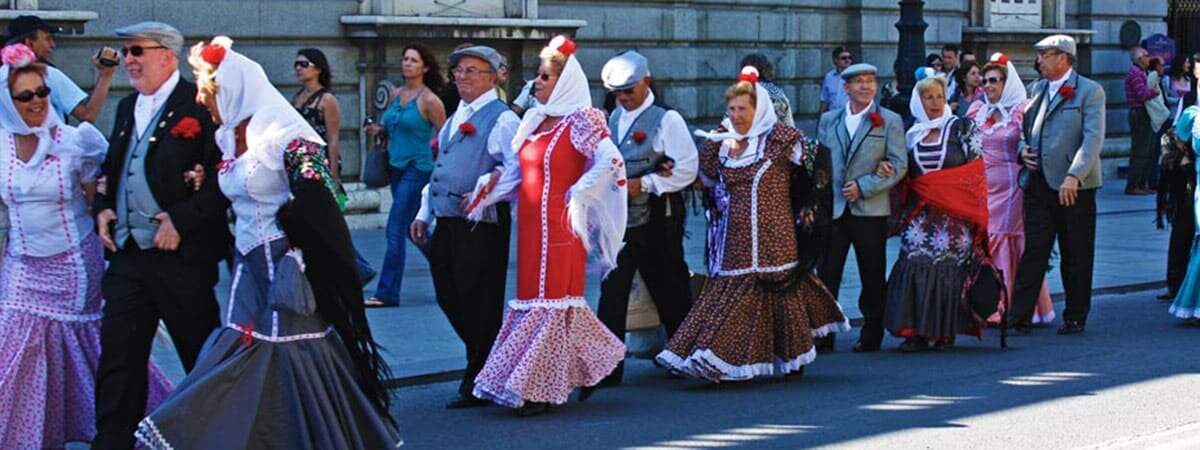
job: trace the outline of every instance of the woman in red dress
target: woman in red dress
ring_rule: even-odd
[[[613,268],[623,239],[626,217],[625,165],[617,148],[611,143],[604,113],[591,107],[587,79],[574,56],[575,43],[560,35],[542,50],[535,95],[543,105],[526,113],[512,142],[520,160],[521,183],[517,201],[518,257],[517,299],[509,301],[507,316],[482,372],[476,377],[474,395],[514,409],[523,416],[544,413],[551,404],[563,404],[574,387],[592,387],[612,371],[625,355],[626,347],[594,315],[583,297],[587,250],[597,253],[602,276]],[[485,199],[469,209],[478,210],[494,199]],[[586,389],[580,398],[585,398],[592,390]]]

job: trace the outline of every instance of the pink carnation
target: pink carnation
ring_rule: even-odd
[[[26,45],[18,43],[6,46],[0,50],[0,59],[4,64],[13,68],[22,68],[36,61],[37,57],[35,53]]]

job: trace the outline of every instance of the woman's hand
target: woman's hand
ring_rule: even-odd
[[[368,124],[363,127],[364,131],[366,132],[368,136],[373,137],[377,135],[383,130],[381,126],[377,124],[371,123],[373,124]]]
[[[894,174],[894,168],[891,162],[887,160],[884,160],[879,163],[875,172],[878,177],[885,178],[891,178]]]
[[[201,164],[196,164],[192,170],[186,171],[183,173],[184,184],[190,184],[194,191],[199,191],[202,185],[206,175],[204,168]]]

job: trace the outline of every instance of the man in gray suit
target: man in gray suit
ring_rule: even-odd
[[[1023,128],[1026,144],[1021,155],[1024,166],[1021,181],[1025,191],[1024,199],[1026,236],[1025,249],[1017,273],[1011,315],[1014,331],[1025,335],[1031,331],[1030,323],[1054,242],[1057,237],[1062,260],[1061,268],[1066,302],[1060,334],[1076,334],[1084,331],[1090,306],[1094,252],[1096,211],[1095,194],[1101,183],[1100,155],[1105,135],[1105,93],[1098,84],[1077,74],[1073,69],[1076,58],[1076,43],[1072,37],[1054,34],[1035,44],[1043,78],[1034,85],[1033,96],[1026,109]]]
[[[829,151],[832,163],[833,207],[832,216],[834,220],[829,252],[818,271],[823,282],[836,297],[850,246],[854,246],[862,287],[859,298],[859,306],[864,322],[854,352],[870,352],[879,350],[883,335],[882,320],[885,306],[887,220],[890,213],[889,191],[906,173],[908,166],[902,118],[894,112],[878,106],[874,100],[877,91],[876,68],[869,64],[855,64],[841,72],[850,101],[823,114],[820,120],[818,139]],[[893,168],[891,176],[881,177],[876,172],[882,162],[889,162]],[[818,351],[832,351],[832,338],[818,341]]]

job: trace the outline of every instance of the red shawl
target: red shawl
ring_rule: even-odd
[[[972,228],[976,244],[986,242],[989,218],[987,198],[988,192],[983,157],[961,166],[936,171],[907,179],[899,185],[899,212],[909,211],[894,231],[898,232],[914,218],[924,206],[929,206],[956,219],[968,222]],[[910,193],[916,193],[915,198],[910,197]]]

